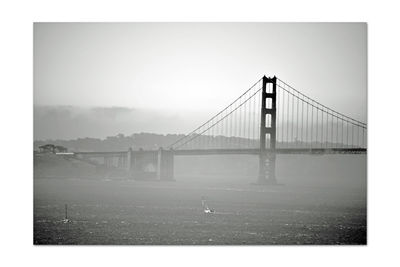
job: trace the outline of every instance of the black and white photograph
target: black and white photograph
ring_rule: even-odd
[[[34,22],[33,30],[33,245],[367,245],[367,163],[368,149],[367,98],[367,49],[368,25],[364,22],[331,23],[161,22],[88,23],[82,22]]]
[[[1,253],[0,262],[2,266],[74,267],[79,266],[188,266],[192,267],[315,266],[399,266],[397,251],[400,234],[398,159],[400,127],[397,120],[400,92],[397,88],[400,53],[399,17],[396,1],[337,0],[333,1],[255,0],[238,1],[220,0],[129,0],[39,0],[35,1],[18,0],[0,2],[1,169],[0,219]]]

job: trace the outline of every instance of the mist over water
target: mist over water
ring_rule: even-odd
[[[64,162],[58,158],[42,159],[35,163],[35,244],[183,244],[190,245],[208,244],[230,245],[247,244],[366,244],[366,155],[325,155],[321,156],[283,155],[277,157],[277,178],[281,186],[256,186],[258,157],[252,156],[175,157],[175,182],[139,181],[128,179],[121,174],[102,172],[91,166],[74,162]],[[208,204],[216,213],[204,214],[201,203],[202,196],[206,199]],[[65,204],[68,204],[70,224],[66,225],[62,223]]]

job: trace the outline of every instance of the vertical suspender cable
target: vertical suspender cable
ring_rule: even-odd
[[[349,123],[347,120],[346,134],[347,132],[346,146],[347,148],[349,143],[348,141],[348,137],[349,127]]]
[[[360,139],[359,136],[359,126],[357,126],[357,141],[356,139],[357,143],[357,147],[360,147],[359,140]]]
[[[287,147],[289,147],[289,126],[290,128],[289,121],[289,111],[290,103],[289,105],[290,98],[289,100],[290,96],[289,91],[287,93],[288,96],[287,101],[287,137],[286,135],[287,139]]]
[[[285,97],[285,92],[284,90],[280,90],[282,93],[282,105],[281,103],[282,109],[282,113],[281,118],[282,116],[282,123],[281,136],[282,144],[284,147],[284,114],[285,106],[284,108],[285,102],[284,103]]]
[[[318,122],[318,116],[319,110],[318,112],[318,107],[316,107],[316,113],[317,111],[316,118],[316,122],[317,120],[316,127],[316,146],[318,146],[318,127],[319,129]]]
[[[229,110],[227,110],[227,113],[225,116],[224,121],[225,126],[225,130],[223,136],[223,145],[225,148],[229,148],[228,145],[227,139],[229,135],[229,118],[230,114],[229,117],[227,114],[229,114]]]
[[[230,130],[231,132],[230,136],[231,148],[234,148],[235,146],[234,140],[235,132],[236,119],[235,104],[232,106],[231,123],[231,128]]]
[[[251,120],[250,118],[251,124],[251,134],[250,139],[251,137],[251,147],[253,147],[254,130],[254,107],[255,109],[254,102],[254,95],[250,101],[252,101],[251,106],[252,108],[250,112]]]
[[[249,93],[250,98],[246,101],[248,101],[249,108],[248,109],[248,137],[247,135],[248,141],[248,147],[250,147],[251,141],[251,130],[252,126],[251,121],[251,93]]]
[[[342,143],[342,147],[344,147],[344,123],[343,116],[341,116],[342,128],[342,132],[341,130],[342,134],[342,138],[341,143]]]
[[[324,111],[322,106],[321,109],[321,148],[323,147],[323,143],[324,131]]]
[[[326,114],[327,114],[326,124],[327,122],[326,129],[326,138],[325,143],[326,143],[325,147],[329,146],[328,145],[329,131],[329,113],[327,110]]]
[[[297,98],[296,113],[296,147],[298,147],[298,143],[299,135],[298,130],[299,132],[299,97],[298,95],[300,94],[297,94]]]
[[[292,94],[292,104],[291,108],[292,114],[292,120],[291,125],[292,123],[291,132],[291,137],[292,147],[294,143],[294,97]]]
[[[249,98],[247,98],[246,101],[246,111],[245,115],[246,121],[246,142],[248,147],[249,143],[250,127],[250,120],[248,120],[250,112],[250,108],[249,104],[250,104]]]
[[[254,115],[254,111],[256,107],[255,102],[254,103],[255,95],[252,100],[251,98],[251,101],[253,101],[253,105],[252,103],[253,109],[251,111],[252,116],[251,119],[252,126],[251,135],[251,141],[252,139],[251,144],[252,144],[251,146],[252,148],[254,144],[253,139],[254,141],[254,124],[255,126],[254,119],[255,119]]]
[[[229,112],[230,114],[228,119],[227,117],[229,127],[228,128],[227,135],[228,141],[227,145],[230,149],[232,145],[231,141],[232,143],[232,120],[233,114],[231,113],[232,111],[232,107],[231,107]]]
[[[310,147],[312,147],[313,139],[313,108],[314,108],[312,104],[311,106],[311,125],[310,123],[311,129],[311,136],[310,143]]]
[[[310,104],[306,103],[306,115],[307,113],[306,118],[306,145],[308,141],[308,130],[309,126],[308,119],[309,105]]]
[[[241,115],[242,109],[243,108],[239,107],[238,112],[239,119],[238,126],[239,126],[238,133],[239,143],[239,147],[241,147]],[[240,102],[239,101],[238,106],[240,106]],[[240,100],[241,102],[241,99]]]
[[[333,134],[334,130],[334,118],[332,114],[331,116],[331,140],[330,144],[331,142],[331,147],[332,147],[334,142],[333,140],[333,136],[334,132]]]
[[[364,141],[364,137],[365,139],[364,134],[364,128],[362,128],[362,145],[364,149],[366,147]]]
[[[335,141],[336,145],[338,145],[339,135],[338,137],[339,133],[339,118],[337,114],[336,117],[336,143]]]
[[[303,109],[304,111],[304,97],[302,97],[301,106],[301,119],[302,117],[301,122],[301,140],[302,144],[304,143],[303,136],[303,128],[304,114]]]
[[[217,149],[219,146],[219,138],[218,138],[220,130],[220,123],[218,123],[219,119],[219,114],[216,118],[216,123],[214,127],[215,127],[215,145]]]
[[[248,105],[247,97],[245,94],[244,102],[245,100],[244,105],[244,115],[243,119],[244,125],[244,137],[245,139],[244,138],[245,146],[246,146],[248,141],[247,138],[247,123],[248,123],[247,119]]]

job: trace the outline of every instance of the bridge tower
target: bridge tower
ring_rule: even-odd
[[[262,80],[261,110],[260,138],[259,166],[259,171],[258,184],[275,184],[277,183],[275,175],[276,154],[275,152],[276,146],[276,83],[277,79],[275,75],[273,78],[267,78],[265,75]],[[272,84],[272,90],[267,91],[267,84]],[[269,141],[268,150],[266,149],[267,141],[267,135],[269,135]],[[267,121],[267,116],[270,118]]]

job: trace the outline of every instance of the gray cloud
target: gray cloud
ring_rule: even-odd
[[[116,135],[120,133],[127,135],[134,133],[145,132],[151,132],[163,134],[172,133],[185,133],[191,130],[199,123],[206,118],[210,114],[191,113],[193,119],[189,121],[182,116],[176,113],[170,113],[158,111],[119,107],[96,107],[58,106],[34,106],[34,140],[59,139],[72,139],[82,137],[90,137],[103,138]]]

